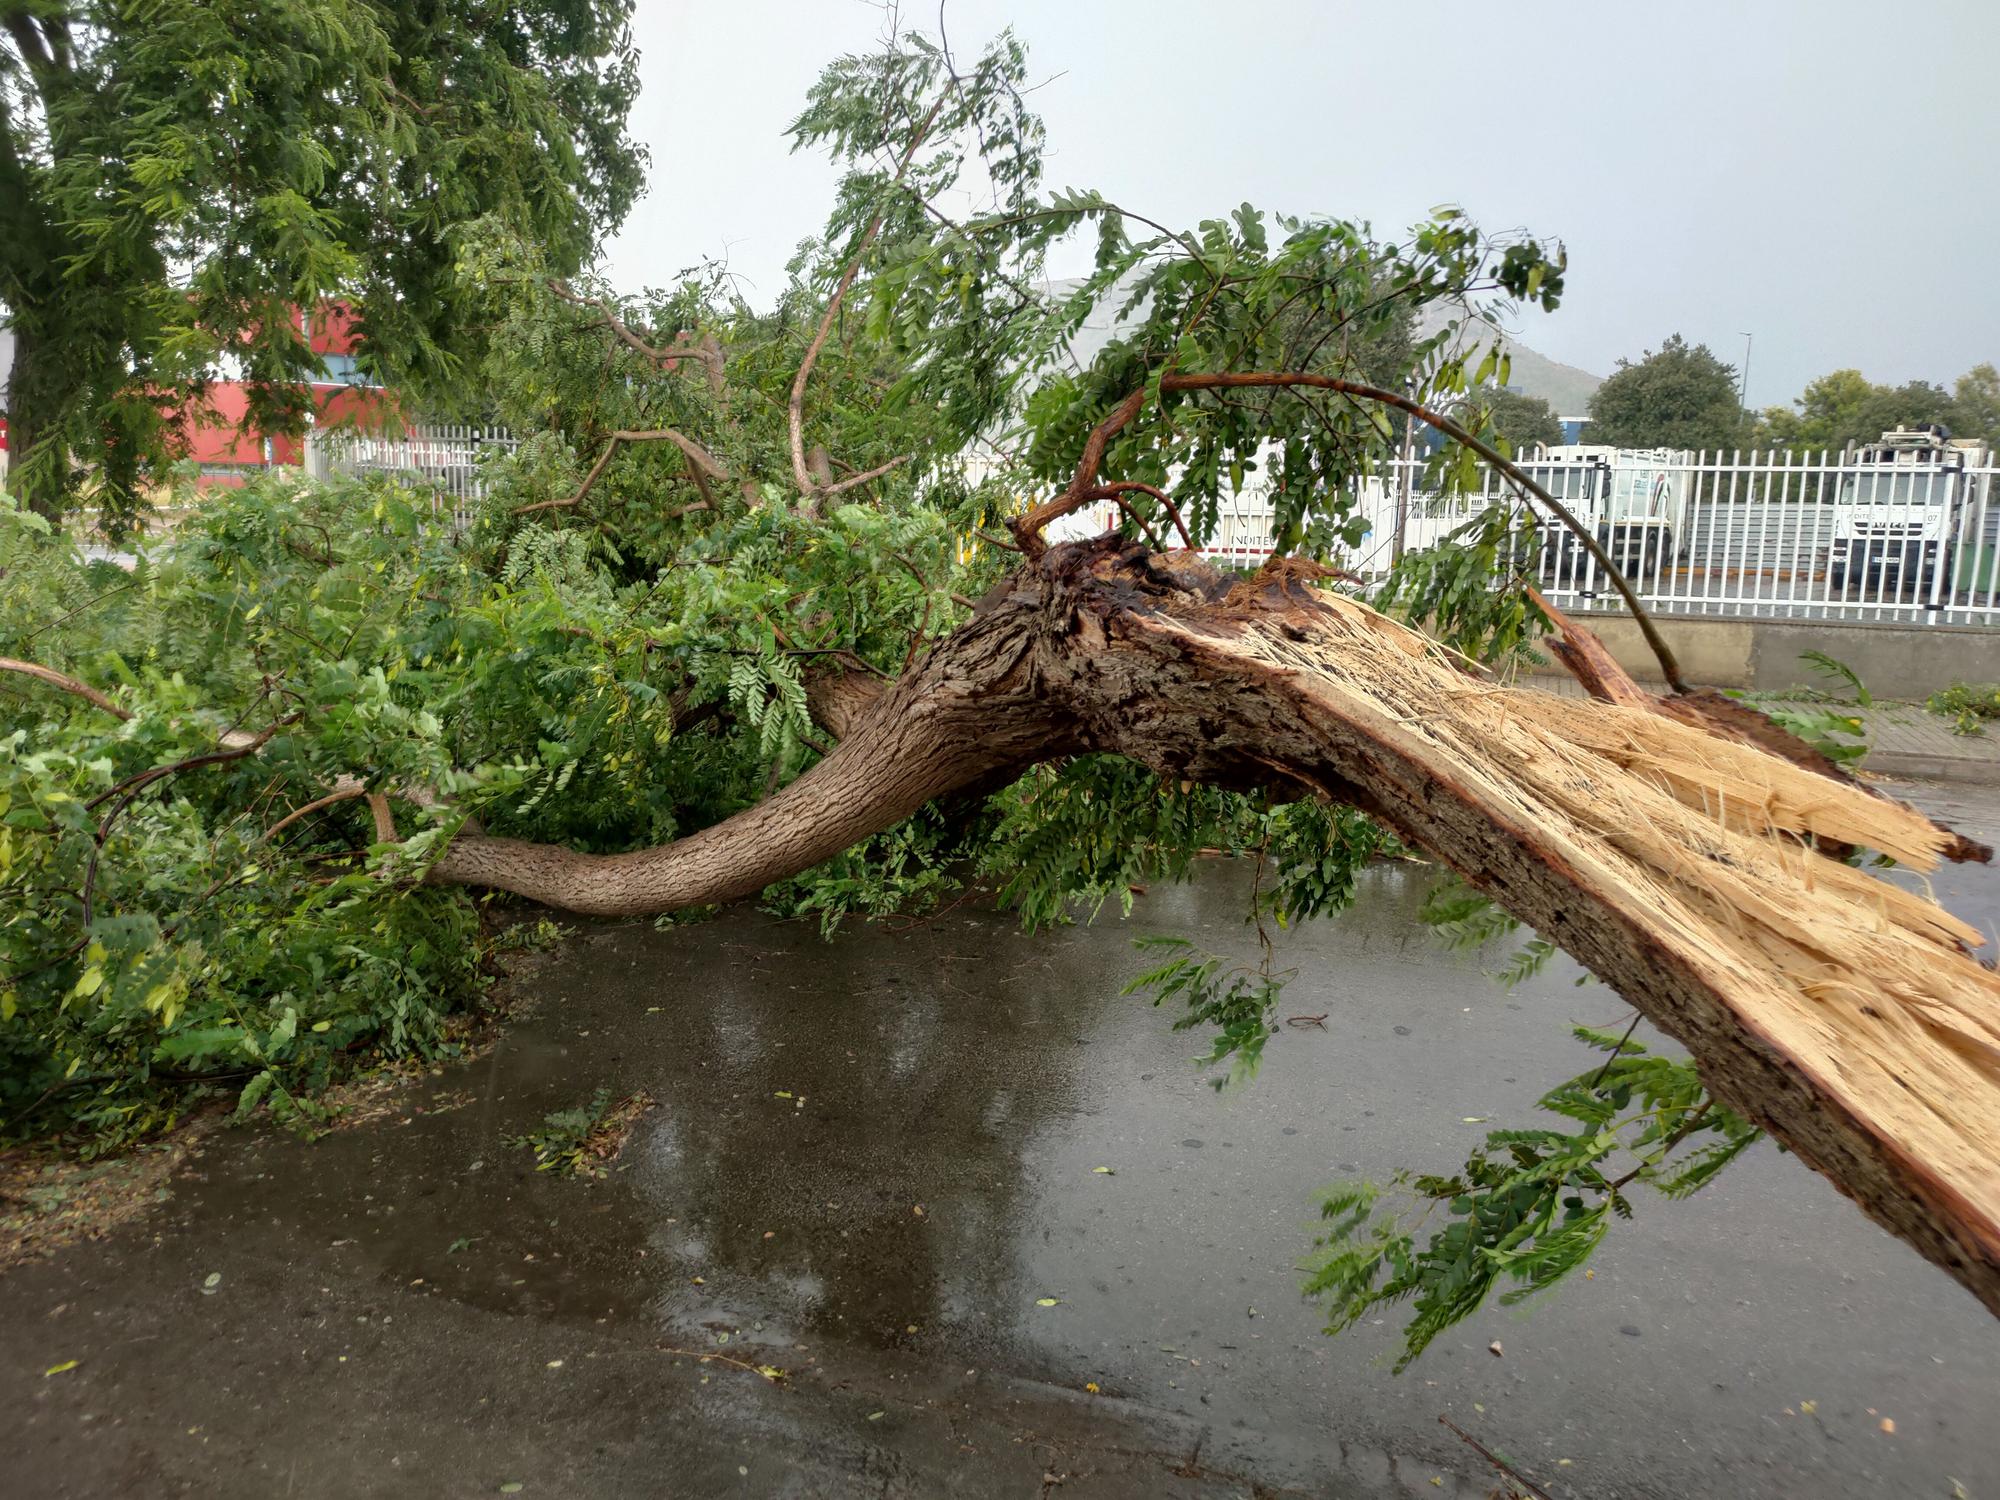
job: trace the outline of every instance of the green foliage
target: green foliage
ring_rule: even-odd
[[[1564,441],[1560,416],[1546,400],[1503,386],[1482,385],[1469,392],[1461,420],[1483,418],[1492,433],[1504,439],[1513,453],[1524,453],[1538,445],[1554,446]]]
[[[1405,857],[1407,851],[1395,836],[1352,808],[1315,801],[1302,801],[1276,806],[1263,817],[1258,842],[1260,862],[1259,905],[1284,928],[1311,918],[1335,915],[1352,906],[1358,897],[1357,879],[1360,871],[1377,858]]]
[[[1171,1023],[1176,1031],[1212,1026],[1216,1035],[1210,1052],[1197,1060],[1204,1066],[1229,1061],[1229,1074],[1215,1086],[1239,1085],[1256,1076],[1266,1040],[1275,1028],[1270,1018],[1283,988],[1283,980],[1267,971],[1232,966],[1223,958],[1196,948],[1188,940],[1170,935],[1137,938],[1136,947],[1167,952],[1173,957],[1133,978],[1121,992],[1128,995],[1150,990],[1155,1007],[1172,1000],[1181,1001],[1185,1011]]]
[[[560,1176],[590,1175],[589,1149],[592,1139],[612,1113],[612,1094],[608,1088],[598,1088],[587,1104],[548,1112],[537,1129],[508,1139],[506,1143],[512,1148],[532,1151],[538,1172],[553,1172]]]
[[[980,853],[981,871],[999,882],[1002,903],[1020,910],[1029,929],[1068,919],[1071,908],[1081,903],[1093,917],[1114,896],[1122,913],[1130,914],[1133,888],[1158,879],[1183,879],[1203,848],[1240,852],[1258,817],[1248,799],[1208,787],[1168,782],[1123,759],[1106,756],[1086,756],[1032,770],[994,801],[998,815]]]
[[[1377,607],[1403,618],[1466,657],[1498,666],[1523,665],[1542,661],[1532,643],[1549,628],[1549,619],[1528,589],[1533,583],[1532,561],[1539,555],[1541,528],[1528,508],[1497,505],[1488,507],[1431,547],[1406,552],[1372,598]]]
[[[1655,352],[1647,351],[1638,362],[1623,361],[1590,398],[1588,437],[1590,442],[1625,447],[1664,447],[1715,452],[1743,447],[1751,434],[1740,404],[1736,370],[1713,354],[1705,345],[1689,345],[1676,333]]]
[[[1897,388],[1870,382],[1858,370],[1842,369],[1811,381],[1790,407],[1767,408],[1760,417],[1757,441],[1763,446],[1838,453],[1852,445],[1873,442],[1885,432],[1903,426],[1942,425],[1955,437],[1982,440],[1989,448],[2000,447],[2000,372],[1988,361],[1960,376],[1951,392],[1927,381],[1910,381]]]
[[[115,526],[129,522],[143,501],[147,473],[185,437],[173,413],[217,376],[224,350],[242,364],[254,425],[266,432],[298,431],[311,400],[301,381],[317,364],[298,327],[299,310],[338,298],[356,312],[367,367],[405,390],[451,391],[480,350],[482,330],[450,270],[462,229],[491,214],[542,245],[560,270],[578,265],[636,197],[643,156],[624,133],[637,82],[627,0],[559,0],[501,11],[464,1],[411,7],[380,0],[271,0],[251,7],[192,0],[45,0],[11,8],[0,41],[0,195],[9,216],[0,243],[0,294],[18,342],[8,398],[17,492],[51,513],[72,499],[74,458],[90,466],[92,496]]]
[[[1874,705],[1873,695],[1851,667],[1823,652],[1812,649],[1799,657],[1834,686],[1832,692],[1804,687],[1782,695],[1757,695],[1756,705],[1760,711],[1785,730],[1814,747],[1838,765],[1849,766],[1859,763],[1867,754],[1864,722],[1855,714],[1842,711],[1850,706],[1868,708]]]
[[[410,683],[392,684],[379,651],[382,627],[409,602],[387,567],[414,539],[396,520],[394,493],[344,497],[376,509],[376,526],[334,520],[341,496],[273,487],[244,492],[160,566],[143,559],[133,574],[90,563],[19,510],[0,504],[0,565],[11,585],[0,654],[26,655],[114,683],[129,721],[10,677],[0,735],[0,1136],[73,1128],[90,1151],[169,1125],[189,1102],[222,1090],[294,1114],[366,1048],[380,1055],[434,1055],[449,1044],[445,1019],[479,993],[477,919],[464,894],[407,887],[348,802],[266,838],[286,806],[319,794],[339,766],[377,766],[385,777],[443,771],[440,724]],[[345,576],[302,561],[282,543],[318,544],[336,529],[355,558]],[[249,719],[272,734],[259,757],[214,756],[224,730]],[[288,677],[310,687],[310,712],[274,705],[269,681]],[[350,653],[334,660],[327,642],[346,639]]]
[[[1872,695],[1856,672],[1850,666],[1827,653],[1815,649],[1801,653],[1800,658],[1822,676],[1846,690],[1848,700],[1863,708],[1871,707],[1874,701]]]
[[[1708,1098],[1691,1064],[1655,1056],[1632,1040],[1577,1027],[1577,1038],[1611,1055],[1603,1065],[1548,1092],[1539,1106],[1575,1126],[1491,1130],[1456,1174],[1440,1177],[1399,1174],[1385,1187],[1363,1181],[1330,1190],[1322,1200],[1325,1229],[1308,1269],[1305,1291],[1326,1306],[1329,1332],[1347,1329],[1381,1307],[1407,1302],[1412,1309],[1397,1370],[1405,1369],[1440,1333],[1476,1313],[1496,1287],[1513,1282],[1498,1300],[1507,1306],[1544,1291],[1584,1265],[1614,1219],[1632,1216],[1627,1189],[1637,1183],[1678,1199],[1701,1189],[1761,1136],[1758,1130]]]
[[[767,888],[762,899],[766,908],[786,917],[816,916],[823,937],[831,937],[848,916],[881,917],[929,912],[961,887],[957,866],[975,850],[978,824],[956,821],[935,805],[904,822],[872,836],[820,866]]]
[[[1984,734],[1986,721],[2000,718],[2000,684],[1974,685],[1956,681],[1928,698],[1927,706],[1930,711],[1953,720],[1953,733],[1967,736]]]
[[[1487,896],[1476,891],[1455,878],[1448,878],[1431,889],[1419,911],[1419,918],[1452,949],[1472,952],[1518,932],[1522,924]],[[1558,950],[1548,939],[1533,936],[1511,955],[1494,977],[1510,990],[1538,975]],[[1589,978],[1588,974],[1578,978],[1579,985]]]

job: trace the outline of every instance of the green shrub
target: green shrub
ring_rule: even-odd
[[[1972,685],[1959,681],[1930,696],[1926,703],[1929,711],[1953,719],[1953,733],[1961,735],[1977,735],[1985,733],[1985,720],[2000,718],[2000,684]]]

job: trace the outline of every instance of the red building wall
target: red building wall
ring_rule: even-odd
[[[250,429],[247,422],[248,392],[241,382],[218,382],[210,388],[205,402],[185,408],[179,418],[189,457],[201,466],[198,487],[239,484],[254,471],[277,465],[297,466],[305,462],[304,438],[266,434]],[[309,347],[327,366],[325,378],[310,385],[315,426],[376,427],[399,414],[394,393],[376,385],[355,383],[351,366],[359,342],[352,313],[343,303],[322,304],[305,333]]]

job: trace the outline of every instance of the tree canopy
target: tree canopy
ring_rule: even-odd
[[[397,386],[437,398],[477,368],[482,339],[455,265],[467,225],[494,218],[535,242],[552,266],[574,269],[623,215],[640,186],[643,157],[624,132],[637,84],[626,0],[567,0],[505,8],[454,0],[414,7],[371,0],[280,0],[247,8],[189,0],[46,0],[0,7],[0,300],[17,340],[8,400],[15,492],[48,515],[63,510],[83,477],[114,525],[134,514],[149,470],[173,452],[176,412],[232,363],[250,386],[249,421],[264,432],[295,432],[308,415],[303,381],[316,363],[298,329],[300,311],[339,298],[358,314],[363,365]]]
[[[1854,444],[1872,441],[1893,428],[1934,424],[1943,426],[1955,437],[1975,439],[2000,447],[2000,374],[1991,363],[1982,363],[1958,378],[1953,392],[1931,382],[1913,381],[1894,387],[1869,382],[1857,369],[1838,370],[1810,382],[1790,408],[1772,407],[1763,412],[1759,425],[1759,444],[1836,452]]]
[[[1737,372],[1703,345],[1690,345],[1678,334],[1669,337],[1657,352],[1647,351],[1638,362],[1623,361],[1590,398],[1588,441],[1622,447],[1664,447],[1715,452],[1741,446],[1750,431],[1738,397]]]
[[[1384,1300],[1412,1299],[1411,1352],[1510,1278],[1525,1295],[1579,1267],[1639,1184],[1676,1194],[1697,1188],[1769,1126],[1847,1168],[1846,1186],[1985,1295],[1974,1222],[1915,1208],[1889,1126],[1858,1096],[1830,1110],[1811,1086],[1759,1089],[1764,1070],[1879,1079],[1889,1047],[1772,1063],[1756,1006],[1823,1008],[1827,963],[1893,961],[1918,987],[1911,1025],[1948,1027],[1987,980],[1951,943],[1970,929],[1819,851],[1862,840],[1920,868],[1954,846],[1918,815],[1755,747],[1790,741],[1733,704],[1664,707],[1600,671],[1591,680],[1623,707],[1506,693],[1476,663],[1514,661],[1553,622],[1529,578],[1531,520],[1502,506],[1405,564],[1366,604],[1335,588],[1365,482],[1397,451],[1390,410],[1423,417],[1454,439],[1430,461],[1440,488],[1477,484],[1495,429],[1437,412],[1508,369],[1501,342],[1400,335],[1411,309],[1445,302],[1476,330],[1562,294],[1562,251],[1443,211],[1392,241],[1344,219],[1280,216],[1247,204],[1180,230],[1084,189],[1047,190],[1022,49],[1005,35],[974,60],[913,35],[829,67],[793,129],[845,169],[834,210],[775,310],[746,308],[716,270],[628,299],[498,213],[458,237],[453,297],[485,331],[478,385],[524,438],[484,467],[484,494],[460,527],[405,484],[271,479],[211,498],[129,572],[84,559],[74,536],[19,508],[0,509],[0,702],[0,1116],[10,1137],[63,1132],[90,1150],[136,1139],[217,1095],[309,1125],[324,1085],[366,1055],[438,1054],[479,992],[483,892],[511,892],[579,912],[669,914],[748,896],[823,922],[922,907],[979,880],[1034,924],[1091,912],[1222,847],[1262,862],[1252,919],[1273,928],[1348,907],[1374,854],[1423,846],[1478,887],[1441,892],[1434,919],[1460,935],[1538,926],[1524,970],[1563,942],[1678,1035],[1704,1038],[1711,1078],[1608,1037],[1608,1061],[1550,1093],[1551,1128],[1495,1134],[1458,1172],[1335,1197],[1315,1284],[1337,1326]],[[1139,980],[1214,1037],[1213,1063],[1247,1074],[1269,1033],[1280,979],[1180,948]],[[1222,574],[1194,555],[1230,498],[1254,484],[1271,498],[1278,557],[1253,579]],[[1889,901],[1864,956],[1807,954],[1748,916],[1815,909],[1842,933]],[[1751,787],[1725,825],[1697,773],[1646,779],[1628,764],[1721,766]],[[1107,535],[1054,545],[1049,524],[1102,501],[1123,517]],[[1046,260],[1059,242],[1085,246],[1091,274],[1051,297]],[[1125,315],[1087,361],[1072,351],[1087,318]],[[1921,1097],[1984,1098],[1971,1063]],[[1630,840],[1597,832],[1608,798],[1628,799]]]

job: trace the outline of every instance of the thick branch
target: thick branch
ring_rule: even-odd
[[[820,491],[822,498],[831,496],[862,485],[886,475],[910,460],[911,455],[902,455],[876,467],[850,476],[839,481],[825,485]]]
[[[822,861],[909,815],[928,802],[1006,769],[1019,770],[1068,746],[1059,717],[1035,698],[1025,672],[1024,606],[1018,605],[957,632],[951,653],[935,653],[883,695],[873,712],[858,720],[832,753],[778,793],[715,826],[661,848],[601,857],[515,840],[487,837],[455,838],[431,869],[431,880],[495,887],[566,909],[603,916],[650,913],[738,899]]]
[[[0,671],[19,673],[39,680],[82,698],[98,708],[128,722],[133,715],[97,690],[74,678],[50,668],[34,663],[0,656]]]

